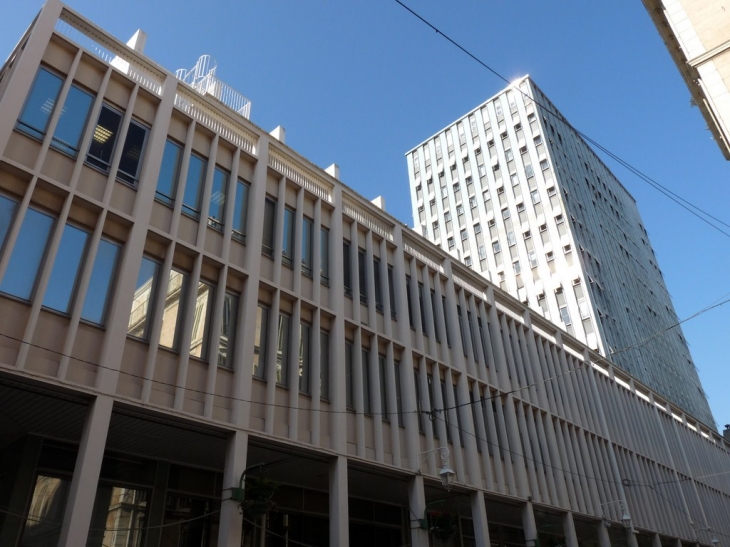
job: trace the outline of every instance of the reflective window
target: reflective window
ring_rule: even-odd
[[[363,404],[363,412],[370,415],[372,411],[371,406],[371,397],[370,374],[370,353],[368,349],[362,347],[361,356],[362,388]]]
[[[85,298],[81,317],[86,320],[98,324],[103,324],[104,322],[108,299],[110,294],[120,248],[118,245],[105,240],[101,240],[98,247],[92,272]]]
[[[29,546],[49,547],[58,544],[66,506],[71,483],[69,479],[38,475],[36,481],[28,513],[34,517],[28,519],[24,526],[22,539],[20,545]]]
[[[41,67],[37,74],[16,127],[27,134],[41,140],[46,132],[51,115],[59,94],[63,79]]]
[[[136,122],[132,121],[129,125],[126,136],[118,169],[117,178],[134,185],[138,182],[142,161],[143,154],[148,133],[148,129]]]
[[[214,171],[213,183],[209,208],[209,225],[217,229],[221,229],[224,222],[225,204],[229,177],[228,173],[217,167]]]
[[[368,274],[366,260],[366,251],[362,249],[358,249],[358,260],[359,280],[360,302],[367,305],[368,299],[368,293],[367,276]]]
[[[276,373],[276,380],[277,384],[284,386],[288,385],[289,344],[291,319],[288,315],[280,314],[278,325],[277,350]]]
[[[352,297],[352,287],[351,268],[350,245],[350,241],[343,241],[343,267],[344,289],[345,296]]]
[[[264,212],[264,221],[262,241],[262,253],[268,256],[273,256],[274,242],[275,219],[276,213],[276,203],[273,199],[266,198]]]
[[[238,310],[239,299],[238,295],[228,292],[225,294],[221,320],[221,327],[218,348],[218,366],[224,367],[229,369],[233,369],[233,362],[235,347],[235,340]]]
[[[291,267],[293,263],[293,253],[295,225],[295,211],[287,207],[284,212],[284,221],[283,232],[282,247],[283,263]]]
[[[45,294],[43,304],[44,306],[68,314],[72,296],[76,288],[83,258],[89,236],[88,232],[67,224],[64,228],[62,237]]]
[[[143,257],[141,264],[131,309],[128,327],[128,334],[139,338],[146,339],[148,335],[148,328],[149,318],[153,301],[155,282],[158,274],[159,264],[150,259]]]
[[[299,359],[299,391],[307,394],[311,393],[310,383],[311,369],[311,326],[302,322],[300,326]]]
[[[187,287],[188,275],[180,271],[172,269],[169,274],[163,311],[159,345],[176,350],[179,348],[180,329],[183,322],[182,317],[184,305],[184,297]]]
[[[214,297],[215,291],[212,285],[201,280],[198,285],[193,323],[193,327],[190,346],[190,355],[207,361],[210,332],[211,315],[214,303]]]
[[[387,362],[385,356],[379,354],[378,360],[380,388],[381,408],[381,416],[384,421],[390,422],[390,417],[388,403],[387,374]]]
[[[25,300],[30,300],[45,253],[49,237],[55,219],[34,209],[28,209],[23,222],[3,279],[0,285],[0,291],[10,294]]]
[[[172,206],[174,202],[182,152],[181,146],[167,139],[165,147],[157,184],[156,199],[168,205]]]
[[[350,410],[354,410],[354,397],[353,374],[353,365],[352,361],[353,355],[353,347],[352,342],[346,341],[345,348],[346,390],[346,408]]]
[[[104,171],[108,171],[112,160],[115,145],[118,135],[122,118],[122,114],[106,105],[103,105],[93,135],[86,161],[90,164]]]
[[[72,156],[76,157],[83,131],[86,126],[93,99],[92,95],[73,85],[72,85],[61,111],[60,118],[54,132],[51,146]]]
[[[238,239],[245,241],[249,189],[249,185],[238,179],[236,187],[233,224],[233,236]]]
[[[374,284],[375,292],[376,310],[382,313],[383,309],[383,299],[381,283],[380,259],[373,257],[373,266]]]
[[[86,547],[140,547],[143,543],[146,511],[149,496],[146,491],[123,487],[100,484],[97,488]]]
[[[329,342],[329,333],[325,331],[320,331],[320,397],[324,400],[329,400],[329,393],[330,389],[329,384],[329,365],[330,361],[329,356],[330,351]]]
[[[329,285],[329,231],[326,227],[321,227],[320,234],[320,281],[326,285]]]
[[[259,304],[257,311],[254,346],[253,371],[253,377],[265,378],[266,358],[266,351],[269,315],[269,309]]]
[[[201,191],[203,187],[206,175],[207,161],[200,157],[195,155],[190,156],[182,207],[183,212],[195,218],[199,218]]]
[[[302,268],[305,274],[311,277],[312,275],[312,241],[313,221],[305,217],[303,218],[302,233]]]
[[[0,196],[0,251],[2,251],[8,233],[10,228],[10,225],[14,217],[15,209],[17,204],[15,201],[1,195]]]

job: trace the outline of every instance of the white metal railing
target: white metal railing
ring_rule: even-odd
[[[361,207],[355,201],[345,198],[343,200],[343,209],[345,213],[356,220],[361,224],[390,241],[394,240],[393,231],[393,227],[378,219]]]
[[[175,98],[175,106],[189,116],[217,133],[230,142],[254,156],[257,154],[256,145],[258,139],[256,135],[231,121],[200,101],[193,93],[188,92],[183,88],[179,86]]]
[[[202,95],[210,95],[232,110],[245,118],[249,119],[251,107],[250,100],[221,80],[216,77],[217,62],[209,55],[202,55],[195,66],[189,70],[183,69],[176,70],[176,77],[189,85]]]
[[[310,172],[306,172],[289,160],[281,153],[273,147],[269,147],[269,166],[328,203],[332,203],[332,186]]]
[[[101,59],[108,64],[115,67],[141,86],[158,96],[161,96],[165,74],[151,65],[143,62],[138,58],[130,54],[128,46],[104,34],[81,19],[68,10],[63,10],[55,26],[55,31]]]

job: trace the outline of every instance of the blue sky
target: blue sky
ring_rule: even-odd
[[[287,144],[318,165],[340,164],[342,180],[368,198],[385,195],[387,211],[412,226],[404,153],[504,87],[504,83],[417,20],[393,0],[252,0],[237,2],[213,0],[184,9],[183,2],[168,0],[109,2],[70,0],[69,6],[125,42],[140,27],[149,34],[145,54],[169,70],[192,67],[201,54],[211,54],[218,60],[218,76],[253,101],[251,120],[268,131],[281,124],[287,131]],[[724,160],[698,110],[690,106],[690,95],[640,0],[590,3],[583,0],[540,2],[409,0],[407,4],[510,80],[528,73],[574,126],[663,185],[721,220],[730,222],[725,210],[730,198],[730,164]],[[707,226],[612,161],[605,161],[636,199],[680,318],[685,318],[729,296],[730,239]],[[726,338],[730,333],[730,303],[684,323],[683,328],[718,425],[730,422]],[[0,26],[0,57],[7,55],[42,4],[36,0],[25,0],[4,11]]]

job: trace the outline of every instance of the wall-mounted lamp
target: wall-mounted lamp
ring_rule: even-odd
[[[442,462],[442,466],[438,473],[442,484],[447,491],[450,491],[455,481],[455,473],[448,463],[450,452],[447,447],[441,447],[428,451],[418,453],[418,456],[424,456],[419,463],[418,473],[421,473],[421,466],[431,454],[440,451],[440,455]]]

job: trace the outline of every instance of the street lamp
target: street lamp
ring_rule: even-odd
[[[605,506],[615,504],[619,504],[622,512],[621,518],[621,522],[625,529],[630,530],[632,529],[632,521],[628,511],[625,505],[623,500],[615,500],[617,501],[612,501],[601,504],[601,509]],[[606,526],[610,526],[610,522],[609,522],[604,513],[604,523]]]
[[[438,474],[442,484],[447,491],[450,491],[455,479],[455,473],[448,463],[450,452],[447,447],[440,447],[435,449],[419,453],[418,456],[425,456],[419,461],[418,473],[421,474],[421,466],[431,454],[440,451],[440,456],[442,461],[442,465]]]

